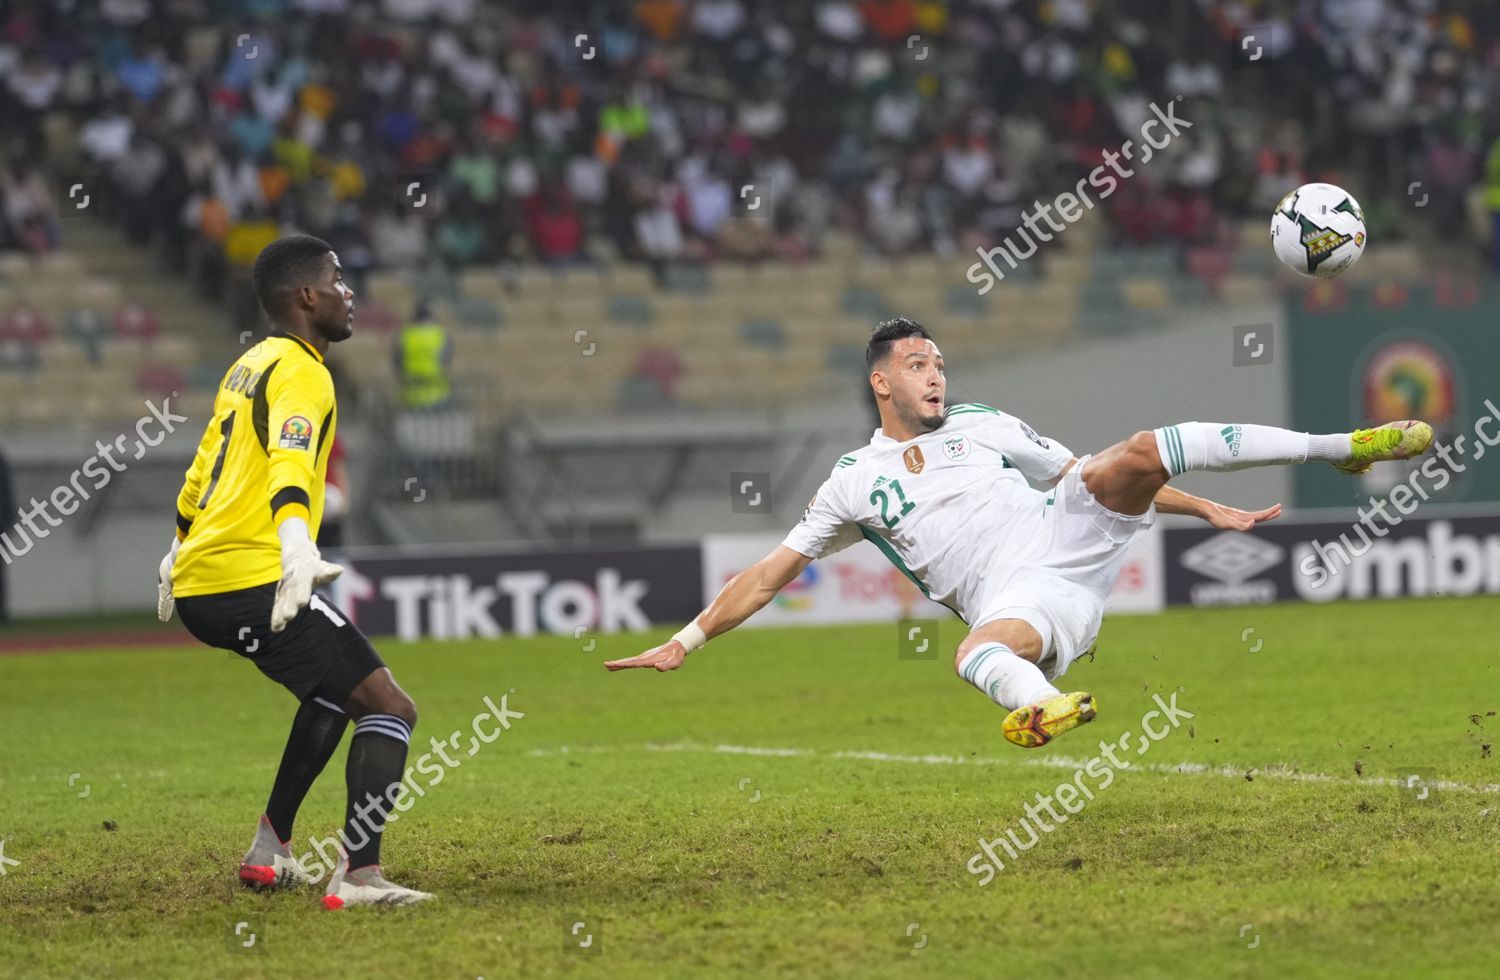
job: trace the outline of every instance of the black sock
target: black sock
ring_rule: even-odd
[[[357,720],[348,756],[346,773],[348,798],[343,836],[351,870],[380,862],[380,848],[387,815],[391,807],[389,793],[391,786],[403,779],[411,727],[403,718],[389,714],[369,714]]]
[[[348,724],[348,716],[330,703],[317,698],[310,698],[301,704],[295,716],[283,756],[265,811],[279,841],[290,841],[295,816],[305,796],[337,747]]]

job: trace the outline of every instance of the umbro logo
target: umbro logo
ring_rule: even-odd
[[[1234,531],[1225,531],[1183,552],[1180,559],[1182,566],[1201,575],[1231,584],[1241,583],[1282,562],[1285,552],[1280,546]]]

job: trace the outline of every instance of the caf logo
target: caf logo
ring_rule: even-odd
[[[920,474],[925,467],[925,459],[919,446],[914,445],[905,450],[902,457],[906,468],[913,474]]]

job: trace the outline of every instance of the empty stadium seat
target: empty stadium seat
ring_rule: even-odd
[[[13,339],[2,339],[0,343],[0,371],[30,374],[38,371],[41,361],[37,345],[29,341]]]
[[[45,343],[51,339],[53,332],[51,321],[39,311],[29,306],[18,306],[8,311],[0,322],[0,340],[20,341],[35,344]]]
[[[142,304],[131,302],[120,307],[114,312],[113,323],[115,334],[122,338],[145,342],[154,341],[161,334],[161,325],[156,315]]]
[[[840,299],[840,309],[845,313],[877,320],[883,320],[893,315],[890,303],[879,293],[872,289],[862,286],[849,286],[843,292]]]
[[[151,363],[142,367],[135,377],[136,390],[146,395],[163,399],[180,395],[189,388],[187,379],[183,372],[173,364],[165,363]]]
[[[501,328],[505,320],[501,308],[491,300],[479,297],[468,296],[457,299],[451,305],[454,318],[459,327],[472,330],[491,331]]]
[[[973,317],[985,315],[990,308],[985,296],[980,296],[975,288],[971,286],[950,285],[944,289],[944,311],[950,314]]]
[[[747,346],[770,350],[783,350],[786,345],[786,329],[782,321],[767,319],[751,319],[743,322],[740,327],[740,337]]]
[[[642,296],[626,294],[614,294],[609,296],[606,302],[606,312],[608,319],[612,322],[642,327],[650,325],[654,318],[654,310],[649,300]]]
[[[399,328],[400,320],[397,314],[380,302],[373,300],[361,302],[356,299],[355,324],[357,330],[366,330],[376,333],[389,333]]]
[[[86,353],[91,363],[97,364],[101,362],[103,354],[102,347],[104,339],[111,334],[112,326],[111,321],[100,311],[95,309],[73,309],[65,314],[63,322],[63,334]]]

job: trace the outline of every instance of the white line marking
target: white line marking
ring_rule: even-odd
[[[927,765],[1016,766],[1080,770],[1091,760],[1062,756],[1052,756],[1012,761],[1000,758],[955,756],[934,754],[916,755],[895,754],[875,751],[843,750],[826,753],[810,749],[762,747],[723,744],[711,746],[688,742],[648,743],[635,746],[563,746],[558,748],[529,750],[525,755],[539,757],[578,753],[610,753],[638,751],[760,756],[765,757],[842,759]],[[1264,767],[1220,765],[1214,766],[1196,762],[1148,763],[1131,760],[1129,769],[1165,774],[1244,779],[1247,774],[1256,778],[1293,782],[1380,787],[1395,787],[1405,785],[1402,780],[1389,777],[1367,777],[1353,778],[1297,770],[1281,764]],[[1432,784],[1437,789],[1465,793],[1500,794],[1500,784],[1472,784],[1442,780]]]

